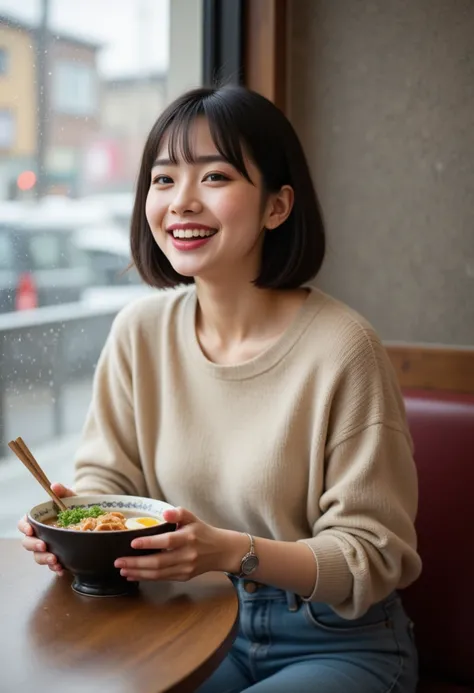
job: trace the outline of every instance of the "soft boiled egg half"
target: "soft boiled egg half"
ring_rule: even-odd
[[[125,524],[126,528],[132,530],[141,529],[161,524],[161,522],[159,519],[152,517],[135,517],[126,519]]]

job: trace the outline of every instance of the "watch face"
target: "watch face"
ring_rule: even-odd
[[[259,564],[259,558],[255,555],[250,555],[243,560],[242,567],[242,573],[248,575],[255,571]]]

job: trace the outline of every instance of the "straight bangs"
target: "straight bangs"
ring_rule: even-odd
[[[197,163],[192,141],[193,133],[193,126],[198,118],[202,117],[207,121],[212,139],[219,154],[245,178],[252,183],[244,161],[242,134],[230,109],[226,108],[225,102],[220,100],[216,94],[198,101],[190,101],[175,110],[171,117],[160,128],[158,120],[157,130],[150,145],[150,153],[149,168],[151,172],[154,161],[162,147],[163,141],[167,139],[168,158],[175,166],[181,161],[190,164]],[[155,151],[155,158],[151,157],[153,150]]]

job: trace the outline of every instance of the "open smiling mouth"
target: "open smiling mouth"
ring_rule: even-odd
[[[168,232],[176,239],[185,240],[191,240],[210,237],[216,234],[218,230],[208,229],[174,229]]]

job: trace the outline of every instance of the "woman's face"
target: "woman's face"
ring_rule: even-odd
[[[163,142],[151,172],[150,186],[146,204],[146,216],[156,242],[175,270],[181,275],[213,281],[238,276],[250,282],[259,274],[264,228],[273,228],[281,223],[281,205],[275,204],[274,195],[264,200],[261,173],[247,157],[245,162],[252,184],[220,155],[212,139],[206,120],[200,117],[194,124],[189,138],[195,161],[188,163],[181,158],[174,165],[169,159],[167,137]]]

